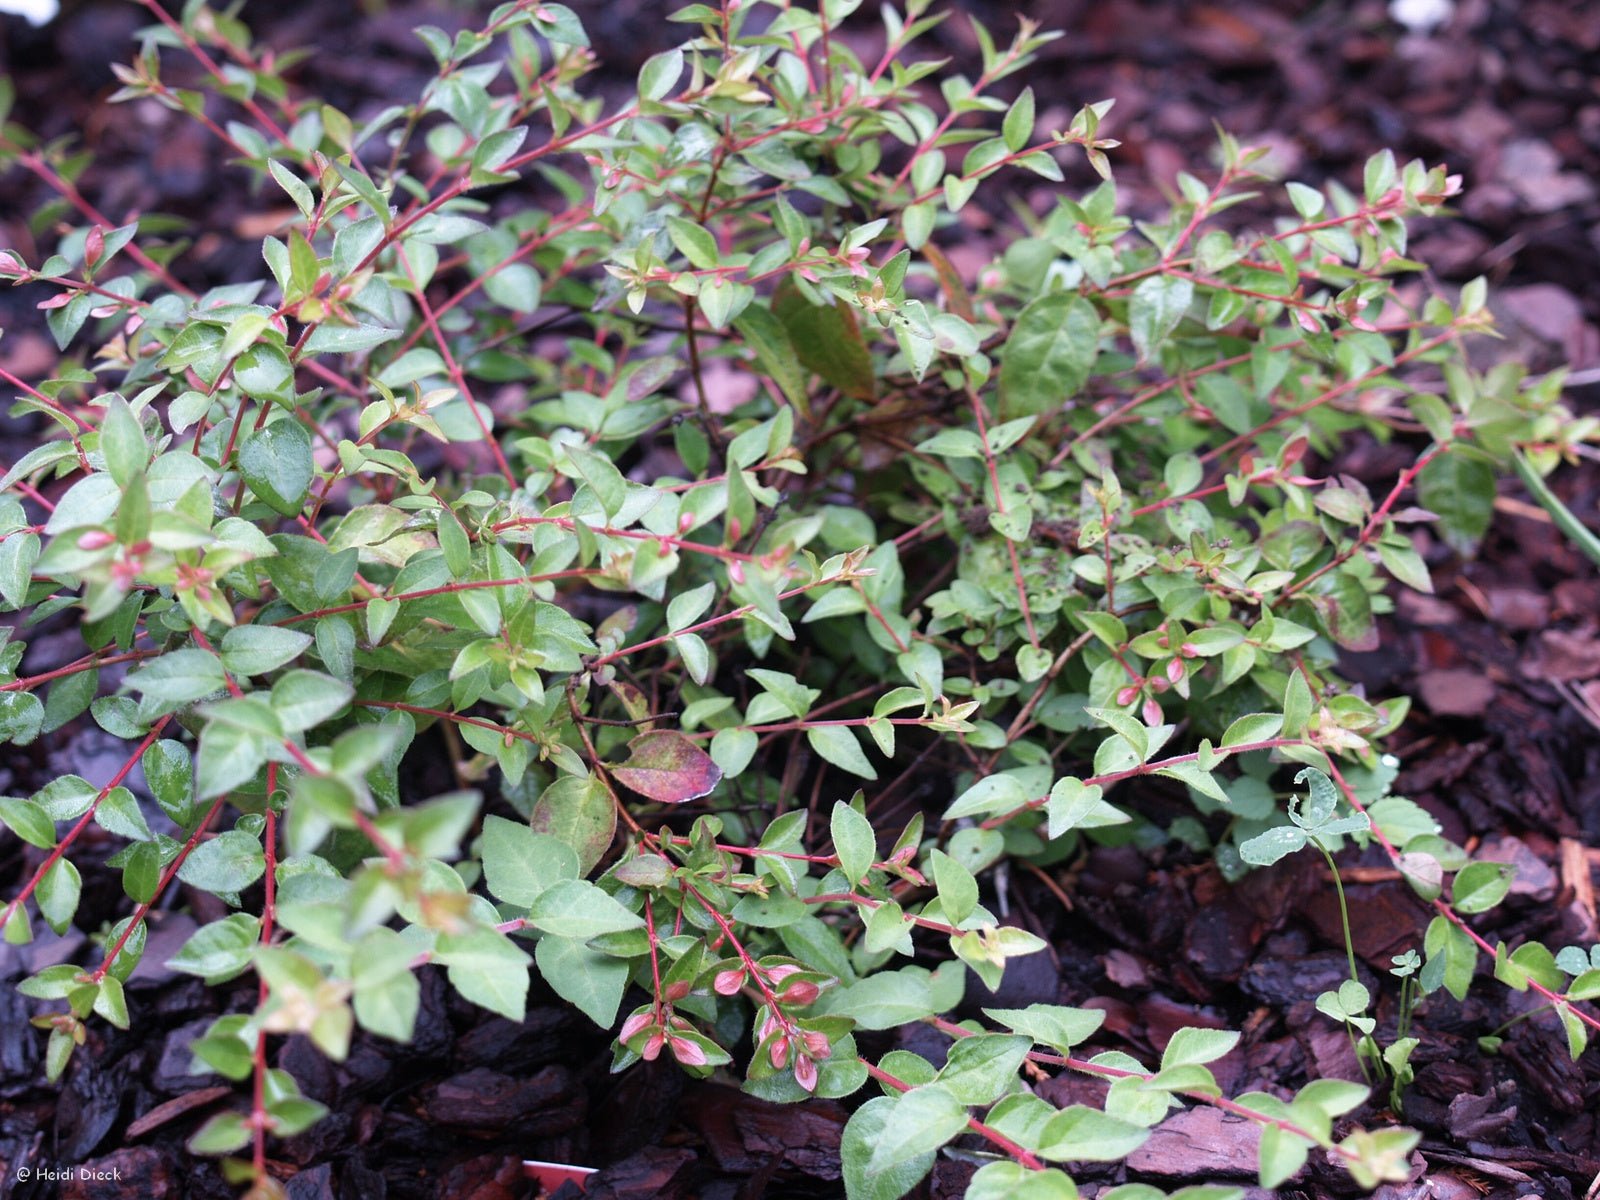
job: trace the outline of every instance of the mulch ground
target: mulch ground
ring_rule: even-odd
[[[1082,102],[1114,95],[1118,183],[1135,208],[1155,209],[1177,170],[1205,168],[1213,118],[1248,143],[1268,142],[1289,177],[1358,179],[1363,158],[1381,146],[1447,163],[1467,177],[1458,220],[1423,227],[1413,245],[1445,288],[1487,273],[1507,340],[1480,353],[1576,369],[1575,403],[1591,410],[1600,394],[1600,19],[1589,5],[1551,0],[1459,0],[1452,20],[1430,35],[1404,33],[1381,2],[1193,4],[1177,0],[1062,0],[1023,6],[1048,26],[1067,30],[1032,70],[1044,128]],[[283,1042],[275,1057],[332,1116],[274,1151],[292,1197],[526,1197],[537,1193],[519,1167],[525,1157],[601,1167],[587,1194],[600,1198],[839,1196],[837,1142],[849,1109],[831,1101],[778,1109],[656,1063],[611,1077],[605,1035],[538,992],[520,1026],[462,1003],[425,967],[422,1015],[410,1047],[359,1036],[347,1063],[331,1065],[298,1038]],[[1511,899],[1478,922],[1488,939],[1588,945],[1598,940],[1593,884],[1600,853],[1600,578],[1525,497],[1505,486],[1498,524],[1473,562],[1425,540],[1437,594],[1401,596],[1379,654],[1349,656],[1346,674],[1373,693],[1417,696],[1415,714],[1389,748],[1400,762],[1396,789],[1429,809],[1452,839],[1519,865]],[[1153,859],[1102,848],[1056,872],[1053,890],[1025,871],[1011,874],[1006,899],[1013,917],[1049,940],[1051,952],[1013,963],[996,1004],[1049,1002],[1104,1007],[1109,1017],[1096,1045],[1150,1056],[1183,1024],[1243,1028],[1244,1042],[1218,1069],[1225,1093],[1359,1074],[1344,1032],[1314,1013],[1312,998],[1346,971],[1336,909],[1325,872],[1302,857],[1229,888],[1212,866],[1175,846]],[[13,982],[51,962],[89,960],[94,934],[124,911],[115,872],[88,870],[77,929],[0,955],[0,1195],[54,1196],[55,1182],[17,1183],[16,1167],[114,1166],[121,1179],[64,1185],[72,1197],[232,1197],[215,1165],[186,1156],[182,1139],[236,1093],[216,1077],[189,1074],[188,1042],[220,1012],[249,1009],[255,984],[209,989],[160,965],[220,903],[190,891],[151,918],[151,943],[128,988],[135,1033],[96,1022],[60,1088],[42,1087],[42,1038]],[[1387,1199],[1592,1195],[1600,1167],[1600,1052],[1573,1064],[1550,1014],[1517,1021],[1494,1056],[1476,1040],[1529,1008],[1528,998],[1483,980],[1465,1003],[1431,996],[1418,1016],[1417,1074],[1402,1119],[1423,1132],[1423,1176],[1379,1193]],[[167,212],[205,223],[188,271],[196,284],[255,274],[260,201],[246,197],[198,127],[152,106],[101,107],[140,18],[133,5],[94,0],[40,32],[0,18],[0,42],[19,92],[19,118],[50,136],[80,129],[101,160],[82,185],[108,213]],[[317,47],[304,77],[357,117],[415,92],[427,69],[412,26],[459,22],[442,4],[283,4],[249,5],[245,14],[275,45]],[[1125,1164],[1076,1170],[1087,1194],[1115,1182],[1252,1182],[1254,1127],[1202,1108],[1173,1117]],[[1417,944],[1429,913],[1377,855],[1346,864],[1356,945],[1375,991],[1394,954]],[[121,761],[111,739],[83,721],[39,746],[0,749],[0,790],[26,795],[60,772],[102,779]],[[669,35],[660,5],[578,3],[618,91]],[[54,354],[24,296],[0,292],[0,365],[30,380],[47,370]],[[42,198],[15,174],[5,179],[0,241],[35,256],[24,218]],[[1600,527],[1600,471],[1591,460],[1561,473],[1557,487],[1581,518]],[[1328,1198],[1354,1192],[1341,1172],[1317,1163],[1279,1196]],[[75,653],[69,628],[34,630],[27,670],[45,670]],[[0,895],[12,895],[35,866],[32,851],[8,837],[0,847]],[[1361,445],[1338,468],[1373,479],[1393,476],[1399,450]],[[950,1156],[917,1194],[958,1197],[973,1165]],[[1094,1099],[1096,1084],[1064,1076],[1038,1089],[1060,1103]],[[947,54],[974,58],[973,36],[959,17],[938,30]],[[30,430],[0,425],[0,457],[12,462],[27,448]],[[941,1036],[918,1026],[900,1044],[937,1059]],[[993,28],[1009,25],[1008,5],[969,2]],[[1172,799],[1154,789],[1123,797],[1159,813]],[[996,235],[969,207],[977,247]],[[1394,1022],[1392,987],[1379,1010],[1381,1029]],[[115,852],[89,832],[88,859]]]

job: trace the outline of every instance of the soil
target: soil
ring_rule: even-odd
[[[1045,129],[1083,102],[1113,95],[1118,183],[1135,208],[1154,209],[1180,169],[1205,170],[1213,119],[1248,143],[1267,142],[1288,177],[1358,179],[1365,155],[1386,144],[1465,174],[1459,219],[1424,226],[1413,245],[1446,288],[1487,273],[1507,338],[1483,353],[1575,369],[1574,403],[1590,411],[1600,395],[1600,12],[1560,0],[1461,0],[1437,30],[1406,32],[1379,1],[1194,4],[1179,0],[1060,0],[1023,7],[1063,36],[1031,70]],[[832,1101],[779,1109],[657,1063],[610,1076],[607,1036],[536,989],[527,1019],[518,1026],[457,1000],[434,968],[422,969],[423,1009],[410,1047],[359,1036],[347,1063],[332,1065],[298,1037],[275,1046],[275,1058],[332,1116],[272,1152],[291,1198],[537,1196],[523,1159],[592,1165],[591,1198],[840,1196],[837,1144],[848,1109]],[[1414,716],[1393,740],[1398,792],[1426,806],[1453,839],[1520,866],[1510,900],[1477,922],[1487,939],[1590,945],[1598,939],[1594,885],[1600,857],[1600,577],[1513,486],[1504,485],[1496,527],[1472,562],[1424,541],[1437,593],[1401,596],[1378,654],[1348,656],[1346,674],[1373,693],[1415,695]],[[1360,1077],[1344,1032],[1313,1014],[1312,998],[1346,971],[1327,873],[1299,858],[1228,887],[1213,866],[1175,845],[1153,858],[1101,848],[1048,879],[1013,871],[1003,900],[1015,919],[1048,939],[1052,951],[1013,963],[996,1004],[1053,1002],[1106,1009],[1097,1047],[1151,1056],[1184,1024],[1244,1029],[1242,1047],[1217,1065],[1224,1093],[1297,1086],[1312,1076]],[[161,966],[197,924],[221,915],[216,899],[187,891],[151,918],[151,943],[128,989],[135,1033],[95,1023],[59,1089],[42,1085],[42,1039],[13,983],[47,963],[92,958],[91,938],[124,907],[115,872],[87,870],[78,926],[67,937],[0,949],[0,1197],[233,1197],[216,1164],[187,1156],[182,1140],[236,1094],[215,1076],[189,1074],[188,1043],[217,1013],[251,1008],[254,982],[211,989]],[[1549,1013],[1515,1022],[1491,1055],[1476,1040],[1533,1007],[1526,994],[1480,985],[1464,1003],[1431,996],[1417,1016],[1416,1076],[1402,1118],[1424,1134],[1414,1182],[1382,1188],[1382,1198],[1593,1197],[1600,1178],[1600,1053],[1573,1062]],[[141,16],[133,4],[84,0],[42,31],[0,17],[0,42],[19,94],[18,119],[50,137],[78,130],[99,158],[81,185],[107,213],[161,212],[203,221],[207,230],[183,271],[198,285],[258,272],[246,249],[268,200],[248,195],[196,125],[150,105],[103,106]],[[412,27],[461,23],[465,5],[252,3],[244,14],[272,45],[315,48],[298,74],[358,118],[417,90],[429,67]],[[1202,1107],[1173,1116],[1126,1164],[1074,1168],[1087,1196],[1122,1181],[1252,1183],[1255,1128]],[[1379,855],[1344,861],[1356,947],[1376,989],[1396,953],[1417,944],[1429,914]],[[673,31],[653,1],[577,2],[618,94]],[[41,745],[0,750],[0,790],[25,795],[63,771],[103,779],[114,745],[83,721]],[[31,381],[54,354],[23,294],[0,293],[0,365]],[[0,241],[35,257],[25,218],[44,198],[15,173],[4,180]],[[1600,469],[1589,459],[1558,476],[1561,495],[1591,527],[1600,526]],[[1321,1198],[1354,1194],[1341,1172],[1319,1161],[1278,1195]],[[74,652],[69,628],[33,630],[28,670],[46,670]],[[914,1196],[959,1197],[973,1162],[947,1155]],[[0,841],[0,894],[13,895],[35,863],[12,837]],[[1391,451],[1368,444],[1337,466],[1360,477],[1393,476]],[[944,52],[971,62],[977,45],[960,17],[939,27]],[[1059,1103],[1095,1099],[1095,1083],[1063,1076],[1037,1089]],[[917,1026],[900,1043],[938,1060],[942,1036]],[[14,462],[30,431],[0,426],[0,457]],[[1009,25],[1008,5],[968,2],[993,28]],[[36,1175],[77,1163],[100,1171],[62,1184]],[[995,236],[982,210],[969,205],[974,247]],[[937,811],[947,778],[915,791]],[[1391,986],[1377,1014],[1386,1031],[1396,1020]],[[1050,204],[1047,189],[1018,184],[1027,203]],[[1155,790],[1132,800],[1157,812],[1169,801]],[[84,845],[90,860],[116,850],[107,838]]]

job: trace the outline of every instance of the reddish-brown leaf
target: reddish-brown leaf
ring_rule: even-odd
[[[642,734],[630,742],[630,757],[626,764],[611,769],[612,775],[626,787],[652,800],[664,803],[681,803],[701,797],[710,792],[721,779],[721,770],[710,757],[683,734],[673,731],[655,731]]]

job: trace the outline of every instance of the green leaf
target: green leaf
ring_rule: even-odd
[[[981,1167],[968,1183],[964,1200],[1077,1200],[1079,1193],[1073,1179],[1056,1168],[1034,1170],[1012,1161],[998,1160]],[[1102,1193],[1109,1200],[1136,1200],[1131,1196],[1123,1197]],[[1139,1200],[1161,1200],[1162,1194],[1152,1189],[1150,1197]]]
[[[818,725],[807,728],[807,739],[812,748],[824,759],[840,769],[869,780],[875,780],[878,774],[866,757],[850,727],[835,725]]]
[[[315,209],[315,202],[310,188],[291,171],[276,159],[268,159],[268,168],[275,181],[284,189],[304,217],[310,217]]]
[[[1498,905],[1508,893],[1515,874],[1515,868],[1510,864],[1487,861],[1472,862],[1456,874],[1452,887],[1453,905],[1459,913],[1473,914],[1487,911]]]
[[[140,764],[144,767],[144,780],[163,811],[181,826],[186,826],[190,800],[194,795],[194,763],[183,743],[164,738],[145,752]]]
[[[1277,714],[1255,713],[1239,717],[1228,726],[1219,747],[1225,749],[1269,740],[1277,736],[1283,725],[1283,718]]]
[[[119,487],[127,488],[134,477],[144,470],[149,460],[149,448],[141,423],[122,396],[113,395],[108,405],[101,425],[100,448],[105,458],[107,469]]]
[[[867,1169],[897,1102],[894,1098],[881,1096],[869,1100],[853,1113],[846,1124],[840,1142],[841,1167],[847,1200],[898,1200],[918,1184],[931,1168],[935,1160],[936,1149],[916,1155],[894,1166],[874,1172]]]
[[[525,1019],[530,957],[503,934],[493,930],[476,930],[464,934],[439,936],[434,957],[447,966],[447,979],[466,1000],[517,1023]]]
[[[100,982],[92,1010],[118,1029],[129,1029],[129,1015],[122,983],[117,977],[107,974]]]
[[[710,754],[721,770],[725,778],[736,778],[747,768],[753,758],[759,742],[758,735],[752,730],[740,728],[729,728],[718,731],[711,741]]]
[[[1417,497],[1420,504],[1440,518],[1439,527],[1447,543],[1463,556],[1471,556],[1492,521],[1496,492],[1494,471],[1488,464],[1466,452],[1457,451],[1434,457],[1417,476]]]
[[[194,887],[216,894],[236,894],[260,878],[266,872],[262,845],[256,837],[239,830],[231,830],[211,839],[200,842],[179,868],[178,878]]]
[[[1017,1074],[1033,1043],[1029,1037],[997,1034],[982,1034],[957,1040],[949,1049],[945,1065],[939,1073],[938,1082],[947,1089],[964,1105],[990,1105],[1018,1084]]]
[[[532,905],[539,895],[558,882],[577,879],[580,873],[577,853],[565,842],[548,834],[534,832],[529,826],[512,822],[496,816],[485,818],[481,844],[485,879],[490,893],[503,902],[524,907]]]
[[[420,986],[411,968],[417,952],[415,944],[387,927],[369,931],[354,948],[351,960],[352,1005],[356,1019],[364,1028],[396,1041],[410,1041],[420,1005]]]
[[[125,787],[119,786],[108,790],[95,810],[95,820],[101,827],[118,836],[139,841],[148,841],[152,836],[135,796]]]
[[[232,1112],[224,1112],[211,1117],[188,1140],[187,1147],[191,1154],[213,1156],[230,1154],[242,1148],[250,1142],[252,1131],[243,1114]]]
[[[903,236],[907,246],[913,250],[921,250],[928,240],[932,233],[939,214],[939,206],[936,201],[930,200],[907,206],[901,213]]]
[[[1239,849],[1240,857],[1247,863],[1258,866],[1272,865],[1287,855],[1297,851],[1307,844],[1307,834],[1298,827],[1285,825],[1270,828],[1240,844]]]
[[[127,679],[127,685],[153,700],[175,705],[191,702],[224,690],[226,686],[222,665],[215,654],[198,648],[187,647],[168,651],[147,663]]]
[[[531,816],[531,827],[536,833],[549,834],[567,844],[577,856],[581,874],[586,874],[593,869],[609,847],[615,835],[617,820],[616,805],[604,784],[596,778],[565,776],[546,788],[535,803]]]
[[[621,509],[626,497],[626,484],[621,474],[609,458],[578,446],[568,445],[563,447],[563,451],[582,480],[588,484],[600,503],[608,519],[614,517]]]
[[[845,987],[825,993],[823,1007],[828,1013],[851,1017],[861,1029],[887,1029],[921,1020],[942,1011],[934,995],[927,970],[919,968],[909,968],[898,971],[880,971]]]
[[[1189,1027],[1184,1027],[1174,1032],[1165,1049],[1161,1061],[1161,1071],[1183,1065],[1208,1063],[1224,1057],[1238,1044],[1241,1035],[1237,1031]]]
[[[284,348],[272,340],[262,340],[250,345],[235,361],[233,376],[236,383],[249,396],[278,403],[288,407],[294,404],[294,369]]]
[[[1441,914],[1431,922],[1425,935],[1424,945],[1427,961],[1422,974],[1423,986],[1429,990],[1443,985],[1457,1001],[1465,1000],[1474,974],[1478,951],[1470,936]]]
[[[1310,1145],[1302,1138],[1284,1131],[1280,1126],[1268,1125],[1261,1128],[1259,1150],[1259,1176],[1262,1187],[1277,1188],[1298,1173],[1307,1161]]]
[[[947,921],[959,925],[972,914],[977,905],[979,894],[977,881],[967,867],[941,850],[932,849],[928,857],[944,917]]]
[[[0,543],[0,595],[11,608],[19,608],[24,604],[31,581],[31,574],[40,554],[40,539],[36,533],[18,531],[7,536]]]
[[[36,739],[41,731],[44,719],[44,706],[34,694],[26,692],[15,691],[0,693],[0,739],[18,745],[27,745]]]
[[[860,883],[877,857],[876,836],[870,821],[846,801],[837,801],[831,817],[830,832],[840,867],[852,887]]]
[[[205,800],[214,798],[252,780],[266,760],[266,749],[262,735],[247,728],[214,718],[207,723],[201,734],[196,764],[196,799]]]
[[[1303,673],[1299,669],[1290,671],[1283,700],[1284,717],[1281,732],[1284,737],[1299,737],[1303,735],[1307,722],[1312,714],[1313,702],[1309,686]]]
[[[1379,644],[1371,596],[1357,575],[1341,568],[1319,581],[1317,592],[1309,597],[1316,612],[1330,636],[1343,648],[1364,652],[1378,650]]]
[[[626,960],[605,955],[588,948],[581,939],[557,936],[541,937],[535,949],[535,960],[542,977],[558,995],[576,1007],[602,1028],[610,1028],[614,1024],[631,970]]]
[[[81,714],[95,698],[99,684],[99,673],[97,669],[89,669],[66,676],[52,683],[45,703],[44,716],[41,732],[46,734],[54,732]]]
[[[716,587],[714,583],[708,582],[699,587],[678,593],[668,603],[666,612],[668,629],[675,633],[697,622],[709,607],[715,597]]]
[[[720,257],[715,237],[701,225],[670,215],[667,219],[667,231],[672,242],[694,267],[702,269],[712,269],[719,265]]]
[[[1145,1142],[1151,1132],[1143,1126],[1083,1105],[1071,1105],[1048,1121],[1041,1132],[1038,1153],[1044,1158],[1062,1161],[1114,1161],[1125,1157]]]
[[[164,964],[172,969],[204,978],[208,984],[216,984],[238,975],[251,965],[255,948],[260,936],[260,924],[257,918],[244,913],[237,913],[203,926],[190,936],[178,953]]]
[[[586,939],[606,933],[618,932],[641,927],[645,922],[600,888],[586,881],[573,879],[558,882],[540,892],[530,907],[528,919],[539,930],[556,936]]]
[[[1086,785],[1076,777],[1064,777],[1053,785],[1046,802],[1047,834],[1052,839],[1061,837],[1073,829],[1098,827],[1129,822],[1131,818],[1105,801],[1101,785]]]
[[[123,889],[129,898],[140,904],[148,903],[155,897],[162,868],[160,847],[152,841],[137,844],[131,848],[123,868]]]
[[[852,399],[871,401],[876,396],[876,379],[871,357],[862,338],[853,310],[842,304],[812,305],[787,278],[774,293],[771,309],[784,326],[801,364]]]
[[[683,70],[684,56],[681,49],[673,48],[648,58],[639,74],[638,89],[641,100],[654,102],[664,99],[676,84]]]
[[[1002,137],[1007,149],[1013,153],[1023,150],[1032,134],[1035,121],[1035,103],[1033,89],[1027,86],[1008,110],[1002,124]]]
[[[371,325],[339,326],[324,323],[317,327],[306,342],[304,354],[335,353],[339,354],[359,352],[373,348],[400,336],[400,330]]]
[[[293,670],[282,676],[274,685],[271,692],[271,705],[286,731],[297,732],[311,728],[331,718],[347,706],[354,693],[350,685],[323,674],[307,670]]]
[[[1015,776],[1004,774],[994,774],[979,780],[963,792],[943,815],[942,819],[947,821],[970,816],[997,814],[1011,811],[1027,803],[1031,796]]]
[[[1130,302],[1129,320],[1130,332],[1139,360],[1144,362],[1173,331],[1186,313],[1193,298],[1194,285],[1189,279],[1168,275],[1156,275],[1141,281],[1135,289]]]
[[[743,338],[746,344],[754,353],[758,370],[777,384],[784,397],[803,415],[809,415],[809,398],[804,371],[788,330],[771,310],[759,303],[752,303],[733,323],[733,327]]]
[[[300,512],[309,492],[315,473],[310,434],[298,420],[283,418],[248,434],[238,450],[237,459],[240,474],[255,496],[281,515],[292,517]]]
[[[81,880],[77,868],[66,858],[58,858],[40,879],[34,893],[41,914],[54,932],[64,936],[76,912],[81,890]]]
[[[222,640],[220,647],[222,666],[232,675],[245,677],[264,674],[283,666],[304,652],[312,643],[312,636],[291,629],[265,625],[242,625],[229,630]]]
[[[519,313],[533,313],[540,307],[542,296],[542,281],[537,271],[526,263],[511,263],[497,269],[483,279],[483,289],[486,296],[495,303]]]
[[[967,1127],[969,1115],[966,1107],[949,1088],[938,1082],[906,1092],[895,1098],[875,1142],[865,1168],[867,1175],[877,1174],[935,1151]]]
[[[52,849],[56,844],[54,824],[40,805],[32,800],[12,797],[0,797],[0,821],[25,842],[43,849]]]
[[[1023,1009],[983,1009],[985,1015],[1005,1027],[1030,1038],[1036,1043],[1053,1049],[1064,1055],[1070,1054],[1075,1046],[1091,1037],[1105,1021],[1104,1010],[1075,1008],[1042,1004],[1035,1004]]]
[[[1003,419],[1057,411],[1082,390],[1098,355],[1100,317],[1091,303],[1074,293],[1054,293],[1035,300],[1020,312],[1001,353],[1001,415]]]

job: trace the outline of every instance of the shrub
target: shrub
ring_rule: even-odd
[[[44,855],[0,918],[12,943],[73,922],[80,884],[70,851],[91,820],[128,843],[112,860],[133,909],[106,934],[99,964],[46,967],[21,988],[49,1002],[49,1076],[59,1077],[91,1017],[127,1024],[122,986],[145,948],[144,915],[178,880],[237,910],[197,932],[171,965],[215,985],[255,971],[260,1005],[220,1019],[193,1047],[201,1066],[256,1085],[250,1110],[213,1117],[190,1142],[195,1153],[252,1153],[239,1175],[269,1196],[265,1138],[303,1131],[322,1111],[267,1061],[268,1038],[298,1031],[338,1059],[356,1028],[404,1042],[418,1013],[417,968],[435,963],[471,1002],[519,1020],[533,974],[616,1037],[615,1069],[667,1053],[694,1077],[736,1069],[756,1096],[862,1096],[842,1143],[850,1196],[901,1195],[950,1140],[976,1133],[991,1153],[969,1196],[1074,1196],[1060,1163],[1125,1156],[1184,1098],[1258,1121],[1263,1185],[1283,1183],[1321,1146],[1365,1185],[1404,1177],[1415,1134],[1390,1124],[1333,1134],[1369,1091],[1338,1079],[1227,1100],[1208,1070],[1238,1033],[1180,1030],[1153,1069],[1120,1051],[1077,1057],[1104,1014],[1056,1005],[983,1007],[1009,960],[1044,946],[985,902],[998,863],[1060,863],[1086,843],[1183,841],[1233,875],[1301,848],[1380,844],[1437,913],[1404,994],[1465,993],[1481,950],[1509,984],[1541,993],[1582,1051],[1600,978],[1585,955],[1489,945],[1463,920],[1506,894],[1503,868],[1469,861],[1420,807],[1395,795],[1381,745],[1408,707],[1343,685],[1337,651],[1376,647],[1388,581],[1431,587],[1409,530],[1424,521],[1467,551],[1489,522],[1496,466],[1520,452],[1543,474],[1596,431],[1560,405],[1560,377],[1470,369],[1459,342],[1490,327],[1481,279],[1452,302],[1408,288],[1407,219],[1439,212],[1458,185],[1443,169],[1374,156],[1358,193],[1269,180],[1255,151],[1223,135],[1208,179],[1185,174],[1170,213],[1136,223],[1118,208],[1098,103],[1042,133],[1032,91],[995,98],[1047,38],[1028,21],[1008,44],[981,29],[977,80],[916,55],[937,15],[884,8],[881,59],[863,62],[829,33],[856,5],[686,7],[687,42],[646,62],[634,98],[612,108],[580,88],[594,61],[577,16],[559,3],[503,5],[478,32],[417,31],[439,64],[422,96],[363,123],[290,87],[236,19],[191,2],[178,19],[157,15],[117,98],[151,98],[201,120],[271,204],[285,195],[297,214],[262,243],[256,279],[193,292],[183,242],[105,220],[74,184],[86,160],[7,125],[3,156],[59,193],[34,228],[72,226],[42,263],[5,253],[4,275],[40,289],[61,365],[16,403],[52,433],[0,480],[0,596],[26,625],[74,611],[86,653],[60,669],[21,676],[22,640],[3,647],[0,725],[22,744],[88,714],[131,749],[105,788],[71,775],[0,805],[0,821]],[[1004,249],[972,279],[951,264],[965,209],[1021,171],[1064,184],[1050,212],[1016,211]],[[1378,1047],[1357,980],[1320,1000],[1400,1094],[1409,1046]],[[1323,466],[1359,438],[1406,445],[1411,463],[1379,492]],[[1046,1066],[1113,1080],[1103,1107],[1052,1108],[1018,1083]],[[883,828],[889,800],[929,773],[951,780],[937,822]],[[463,790],[413,797],[403,766],[422,744],[450,748]],[[870,1037],[921,1020],[956,1039],[942,1067]],[[1163,827],[1131,780],[1171,779],[1194,812]],[[1076,149],[1105,179],[1086,194],[1065,186],[1062,152]],[[184,50],[208,79],[197,91],[169,81],[163,49]],[[161,820],[125,785],[140,765]]]

